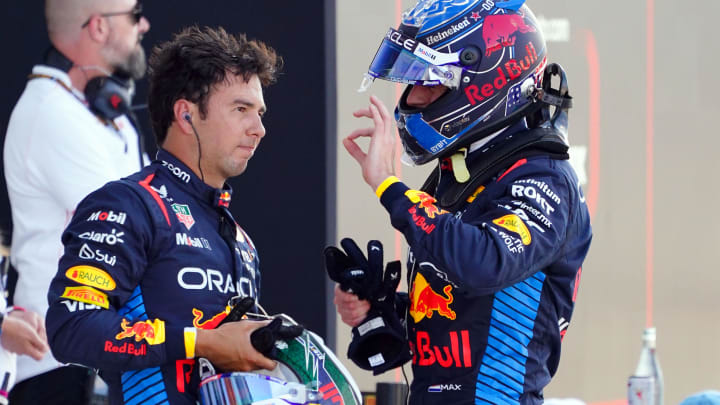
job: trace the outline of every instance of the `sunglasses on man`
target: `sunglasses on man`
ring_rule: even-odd
[[[142,6],[139,2],[134,8],[128,11],[120,12],[102,13],[98,15],[104,17],[109,17],[123,15],[128,15],[131,17],[134,24],[138,24],[143,16],[142,11]],[[84,28],[89,25],[92,17],[91,15],[81,27]]]

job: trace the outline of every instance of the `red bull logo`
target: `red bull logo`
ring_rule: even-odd
[[[427,217],[433,219],[437,215],[448,213],[448,211],[439,208],[434,204],[437,200],[428,194],[424,192],[415,190],[409,190],[404,193],[412,203],[418,204],[419,207],[425,210]]]
[[[474,106],[479,102],[483,102],[497,94],[506,87],[509,83],[518,78],[524,73],[530,70],[535,62],[537,62],[539,57],[531,41],[525,46],[526,56],[519,60],[511,59],[502,66],[497,68],[497,77],[493,80],[480,86],[473,84],[465,88],[465,94],[470,104]],[[540,67],[544,68],[544,63],[541,63],[535,73],[536,77]]]
[[[450,331],[447,337],[449,337],[449,345],[438,346],[432,344],[430,336],[427,331],[417,331],[415,341],[410,343],[413,353],[413,365],[422,366],[431,366],[437,364],[444,368],[472,368],[472,354],[468,329],[459,331]]]
[[[225,191],[226,192],[223,192],[219,195],[217,205],[222,207],[229,208],[230,203],[231,199],[231,195],[229,192]]]
[[[134,337],[136,342],[140,342],[145,339],[150,345],[160,344],[165,342],[165,325],[163,320],[155,319],[152,323],[148,320],[144,321],[139,321],[131,325],[129,324],[128,320],[123,318],[121,325],[122,331],[115,336],[115,340],[122,340],[128,338]]]
[[[434,311],[440,315],[451,320],[456,320],[456,314],[450,307],[454,299],[451,293],[452,289],[451,285],[445,286],[443,290],[444,296],[435,292],[431,287],[422,274],[418,273],[414,279],[410,294],[411,302],[409,312],[415,323],[418,323],[425,318],[432,318]]]
[[[526,24],[524,20],[524,15],[520,14],[498,14],[487,16],[483,24],[483,30],[482,34],[486,48],[486,56],[489,56],[496,51],[503,49],[504,47],[515,46],[516,36],[518,32],[522,33],[535,32],[536,30],[533,26]]]
[[[225,310],[201,322],[204,316],[204,312],[195,308],[193,308],[192,312],[194,317],[193,320],[193,326],[200,329],[215,329],[227,316],[231,310],[231,306],[226,306]]]
[[[126,343],[119,345],[115,345],[110,341],[105,341],[104,351],[110,353],[118,353],[127,354],[135,356],[145,356],[147,353],[147,348],[146,344],[142,344],[138,347],[132,344]]]

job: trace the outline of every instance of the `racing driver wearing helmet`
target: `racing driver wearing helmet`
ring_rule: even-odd
[[[412,352],[413,381],[410,390],[410,404],[543,403],[543,390],[558,368],[561,342],[570,323],[583,263],[592,237],[588,210],[577,177],[568,161],[567,112],[571,105],[565,73],[559,65],[547,63],[545,41],[533,14],[522,0],[421,0],[404,14],[399,28],[387,31],[362,85],[366,89],[375,78],[408,84],[394,112],[407,162],[420,165],[437,159],[437,167],[419,190],[412,190],[394,175],[395,140],[390,115],[381,101],[372,95],[369,107],[355,112],[355,116],[373,119],[373,127],[352,132],[342,143],[360,165],[365,182],[371,186],[390,215],[392,225],[405,236],[410,248],[407,265],[408,297],[397,296],[397,303],[405,302],[406,336]],[[335,303],[343,321],[353,327],[363,323],[371,304],[338,287],[335,291]],[[371,138],[366,152],[355,141],[361,137]],[[552,76],[559,85],[551,87]]]

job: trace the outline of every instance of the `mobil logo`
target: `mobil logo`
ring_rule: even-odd
[[[422,274],[418,273],[414,279],[410,294],[410,307],[409,312],[415,323],[418,323],[425,318],[431,319],[434,312],[445,318],[452,320],[456,320],[456,313],[450,307],[454,299],[451,293],[452,289],[452,285],[446,285],[443,289],[444,296],[434,291]]]
[[[105,211],[100,210],[93,213],[87,218],[87,221],[104,221],[116,223],[122,225],[124,225],[127,215],[125,212],[121,212],[115,213],[113,210]]]
[[[534,27],[525,23],[524,14],[518,14],[508,13],[504,14],[489,15],[485,19],[482,32],[484,43],[486,47],[486,56],[489,56],[496,51],[503,49],[504,47],[515,46],[516,36],[517,32],[524,33],[533,32],[537,31]]]

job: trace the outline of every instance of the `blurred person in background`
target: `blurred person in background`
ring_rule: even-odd
[[[8,393],[14,384],[16,371],[16,358],[17,354],[29,356],[36,360],[42,359],[48,349],[43,319],[36,313],[27,311],[18,307],[7,308],[4,288],[6,279],[4,270],[7,266],[7,257],[3,256],[0,260],[0,404],[4,405],[8,403]]]
[[[557,65],[547,63],[545,41],[533,14],[522,0],[422,0],[403,14],[400,28],[388,30],[361,86],[365,90],[375,78],[407,84],[393,114],[407,161],[415,166],[437,161],[437,167],[419,190],[412,189],[396,177],[393,117],[378,98],[371,96],[369,106],[353,114],[372,119],[372,127],[355,130],[342,143],[360,165],[363,177],[389,213],[392,226],[404,235],[410,248],[407,265],[408,294],[385,294],[377,284],[382,277],[361,280],[366,269],[372,269],[374,247],[370,244],[367,262],[343,241],[348,258],[335,254],[327,269],[339,284],[335,291],[335,303],[343,321],[354,328],[349,353],[357,365],[377,373],[398,366],[411,359],[413,375],[409,400],[410,404],[543,403],[543,390],[558,368],[562,340],[569,326],[579,285],[582,264],[590,246],[591,230],[588,210],[576,176],[568,160],[567,111],[571,104],[564,71]],[[400,336],[407,341],[392,352],[382,342],[393,342]],[[370,138],[366,152],[356,143],[359,138]],[[560,84],[553,89],[551,79]]]
[[[13,303],[44,317],[47,309],[47,291],[62,252],[61,235],[80,200],[93,190],[110,181],[139,170],[143,164],[142,147],[137,131],[128,117],[132,81],[143,76],[146,69],[146,57],[140,42],[149,25],[137,0],[46,0],[45,14],[51,47],[46,53],[44,63],[34,66],[27,85],[11,115],[5,140],[4,165],[14,226],[11,247],[11,261],[19,274]],[[19,355],[17,362],[17,383],[9,396],[12,403],[84,404],[89,402],[95,374],[88,368],[62,365],[48,353],[41,360]]]

